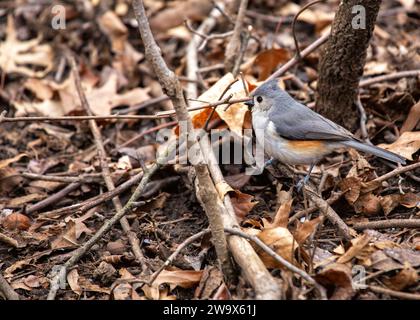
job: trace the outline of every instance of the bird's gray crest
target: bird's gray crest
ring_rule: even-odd
[[[252,96],[263,96],[273,98],[277,96],[278,97],[280,93],[288,94],[283,90],[279,87],[279,79],[275,78],[264,83],[255,89],[255,90],[252,94]]]

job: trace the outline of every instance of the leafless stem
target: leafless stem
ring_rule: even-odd
[[[153,283],[162,271],[171,264],[181,251],[186,247],[195,241],[199,239],[205,235],[211,232],[209,229],[206,229],[189,237],[181,243],[173,253],[169,256],[161,267],[156,271],[155,272],[148,283],[149,286],[153,284]]]
[[[296,35],[295,25],[298,18],[300,14],[306,10],[308,8],[313,5],[325,1],[323,0],[317,0],[310,2],[303,6],[296,14],[293,19],[292,24],[292,29],[293,37],[295,45],[296,55],[297,59],[299,60],[301,59],[301,55],[298,41]]]
[[[115,223],[116,223],[130,211],[135,204],[136,201],[140,196],[151,177],[160,167],[160,166],[157,162],[149,167],[148,172],[144,174],[142,181],[141,181],[125,206],[110,219],[106,221],[98,231],[86,242],[80,247],[74,251],[70,259],[66,261],[66,263],[60,267],[51,281],[50,290],[47,299],[50,300],[54,300],[58,291],[60,284],[64,284],[65,276],[68,270],[99,240],[101,239],[103,235],[109,231]]]
[[[13,289],[10,285],[4,278],[0,272],[0,291],[3,293],[7,300],[19,300],[19,296]]]
[[[406,70],[408,71],[404,71],[392,73],[387,75],[379,76],[367,79],[361,80],[359,83],[359,87],[366,87],[376,83],[395,80],[408,77],[416,77],[420,76],[420,70]]]
[[[319,47],[326,42],[330,34],[326,33],[310,45],[300,52],[302,58],[305,57],[314,51]],[[287,62],[282,66],[268,78],[265,80],[267,81],[271,80],[282,75],[291,68],[296,65],[299,61],[299,59],[295,56]]]
[[[420,219],[388,219],[390,220],[378,221],[373,221],[357,223],[353,225],[353,228],[357,230],[372,229],[376,229],[399,228],[420,228]]]
[[[115,190],[115,186],[112,179],[108,164],[106,151],[102,140],[102,136],[99,128],[95,120],[90,120],[89,125],[94,138],[97,151],[100,162],[103,178],[109,191]],[[126,217],[121,217],[120,223],[129,240],[133,253],[140,265],[143,272],[146,272],[146,260],[140,248],[139,241],[136,234],[131,229]],[[71,55],[70,59],[70,63],[74,75],[76,88],[83,108],[88,115],[93,115],[91,108],[82,88],[80,76],[76,64],[75,58]],[[121,211],[123,207],[118,196],[111,199],[117,212]]]
[[[243,32],[243,27],[245,15],[248,4],[248,0],[241,0],[236,20],[233,34],[229,42],[226,47],[225,58],[225,70],[228,72],[232,72],[235,66],[235,63],[237,59],[237,55],[241,50],[241,36]]]
[[[308,186],[303,187],[307,192],[309,198],[319,209],[333,225],[337,228],[341,235],[343,235],[346,240],[352,240],[356,232],[347,226],[345,223],[324,199]]]
[[[288,261],[279,255],[272,249],[256,236],[247,234],[236,228],[225,228],[226,232],[242,237],[249,240],[253,242],[257,245],[265,252],[273,258],[279,263],[290,271],[299,275],[304,279],[313,285],[317,290],[322,300],[327,300],[326,291],[324,287],[319,284],[307,273],[303,270],[298,268]]]

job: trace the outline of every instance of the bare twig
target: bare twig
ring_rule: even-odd
[[[90,120],[89,125],[94,138],[101,167],[103,177],[106,185],[109,191],[115,190],[115,186],[113,182],[106,157],[107,157],[105,148],[102,141],[102,136],[95,120]],[[133,252],[136,259],[140,265],[143,272],[146,272],[146,260],[140,249],[139,241],[136,234],[131,229],[126,217],[121,217],[120,223],[129,241]],[[72,55],[70,61],[75,80],[75,85],[83,108],[88,115],[94,115],[86,97],[83,90],[75,59]],[[117,212],[121,211],[123,207],[119,198],[117,196],[112,199],[112,201]]]
[[[32,122],[43,121],[48,122],[71,121],[75,121],[98,120],[131,120],[156,119],[162,117],[155,115],[111,115],[107,116],[73,116],[51,117],[44,116],[36,117],[18,117],[14,118],[6,117],[3,118],[3,122],[20,122],[18,121]]]
[[[176,125],[177,123],[177,121],[173,121],[169,122],[163,123],[152,128],[146,130],[137,135],[130,139],[126,141],[122,144],[117,147],[116,150],[120,149],[129,145],[139,140],[146,135],[151,133],[162,129],[165,128]]]
[[[377,286],[369,285],[368,284],[367,288],[377,293],[387,294],[388,295],[402,299],[413,300],[420,300],[420,294],[402,292],[389,289]],[[365,289],[365,288],[366,287],[362,288]]]
[[[57,193],[53,194],[45,199],[27,208],[26,209],[26,213],[32,213],[40,210],[48,206],[58,202],[59,200],[63,198],[68,194],[79,188],[81,184],[78,182],[72,182],[64,188],[57,192]]]
[[[366,112],[361,101],[360,96],[361,95],[358,95],[356,100],[355,103],[357,107],[360,114],[360,126],[362,138],[364,141],[370,144],[371,144],[368,134],[366,126],[367,118]]]
[[[416,77],[420,76],[420,70],[407,70],[409,71],[404,71],[392,73],[387,75],[379,76],[367,79],[361,80],[359,84],[359,87],[366,87],[376,83],[388,81],[397,80],[401,78],[412,77]]]
[[[298,219],[302,217],[310,214],[313,213],[319,209],[316,205],[311,207],[310,207],[307,209],[296,212],[294,215],[289,218],[289,222],[288,223],[289,225]],[[330,198],[326,200],[326,201],[328,205],[332,205],[334,203],[339,200],[344,193],[342,192],[335,192],[337,193],[333,193]]]
[[[418,162],[410,165],[398,167],[392,171],[377,178],[366,183],[369,185],[375,185],[379,183],[387,180],[397,175],[401,174],[405,172],[414,170],[420,167],[420,162]]]
[[[199,239],[205,235],[211,232],[209,229],[206,229],[189,237],[181,243],[173,253],[169,256],[161,267],[156,271],[155,271],[150,280],[148,283],[150,287],[156,279],[163,270],[170,265],[182,250],[189,245],[195,241]]]
[[[4,278],[0,272],[0,290],[4,295],[7,300],[19,300],[19,296],[13,289],[10,285]]]
[[[126,108],[128,109],[119,110],[118,114],[123,115],[123,114],[127,114],[131,112],[135,112],[146,108],[153,105],[169,100],[169,97],[165,96],[167,95],[163,95],[158,97],[150,99],[146,101],[132,107]]]
[[[19,246],[18,241],[0,232],[0,242],[2,242],[6,244],[10,245],[15,248],[18,248]]]
[[[303,187],[307,191],[307,194],[310,199],[319,209],[326,217],[338,230],[342,234],[346,240],[351,240],[357,233],[346,225],[345,223],[324,199],[308,186]]]
[[[325,1],[323,0],[316,0],[311,2],[310,2],[303,6],[296,14],[293,19],[292,24],[292,29],[293,37],[295,45],[296,56],[299,61],[301,59],[301,55],[298,41],[296,35],[295,25],[299,15],[311,6],[318,3],[323,2]]]
[[[226,47],[225,58],[225,70],[228,72],[232,72],[235,66],[235,63],[238,57],[238,52],[240,52],[242,46],[241,41],[243,31],[243,27],[245,15],[248,4],[248,0],[241,0],[236,20],[233,34],[229,42]],[[235,73],[233,77],[236,77]]]
[[[134,185],[139,183],[143,177],[143,173],[140,172],[128,180],[121,184],[113,190],[104,193],[89,199],[81,203],[62,208],[47,212],[40,213],[41,216],[45,218],[55,218],[59,216],[76,212],[79,214],[81,214],[94,207],[100,204],[109,200],[127,190]]]
[[[295,56],[287,62],[282,66],[268,78],[265,80],[267,81],[271,80],[282,75],[291,68],[296,65],[299,61],[299,59]],[[326,42],[330,34],[326,33],[310,45],[300,52],[302,58],[305,57],[311,53],[319,47]]]
[[[420,219],[388,219],[390,220],[378,221],[373,221],[357,223],[353,225],[353,228],[357,230],[372,229],[376,229],[399,228],[420,228]]]
[[[205,35],[210,32],[216,24],[217,18],[221,15],[220,11],[215,8],[209,13],[209,17],[204,20],[200,26],[196,31],[188,24],[188,21],[185,22],[187,26],[194,34],[187,48],[187,53],[186,57],[187,61],[195,60],[195,63],[187,63],[187,77],[198,81],[198,48],[201,44],[206,44],[209,38]],[[198,95],[197,90],[197,86],[193,83],[189,83],[187,86],[187,97],[192,98],[196,98]]]
[[[324,287],[319,284],[307,273],[303,270],[298,268],[288,261],[279,255],[272,249],[256,236],[254,235],[250,235],[236,228],[225,228],[226,232],[242,237],[249,240],[253,242],[257,245],[265,252],[273,258],[279,263],[290,271],[299,275],[304,279],[313,285],[317,290],[322,300],[327,300],[326,291]]]
[[[50,300],[54,300],[60,285],[64,286],[67,270],[73,266],[99,239],[112,228],[112,226],[116,223],[130,211],[134,205],[136,201],[140,196],[151,177],[160,167],[160,166],[157,162],[149,167],[148,172],[144,174],[142,181],[141,181],[125,206],[110,219],[106,221],[98,231],[86,242],[80,247],[74,251],[71,257],[65,264],[61,266],[52,279],[49,293],[47,299]]]

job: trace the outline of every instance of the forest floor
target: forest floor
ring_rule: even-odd
[[[156,151],[167,143],[158,137],[162,132],[176,138],[176,116],[160,117],[154,115],[174,109],[147,61],[132,7],[129,0],[94,0],[53,2],[25,0],[0,2],[0,111],[6,111],[0,121],[0,275],[22,299],[47,299],[55,266],[65,263],[118,209],[118,203],[125,204],[140,180],[133,181],[156,159]],[[325,288],[329,299],[420,299],[418,273],[420,266],[420,171],[418,163],[420,103],[420,12],[419,1],[383,1],[369,49],[360,88],[361,109],[367,113],[355,135],[407,158],[411,171],[396,167],[377,158],[351,150],[337,150],[315,168],[309,185],[328,203],[327,208],[335,211],[350,233],[347,240],[309,195],[295,190],[296,182],[308,171],[307,167],[268,167],[259,175],[246,175],[246,164],[221,164],[220,168],[227,183],[238,223],[244,233],[256,235],[279,255],[306,273]],[[116,223],[67,273],[65,289],[58,290],[56,299],[70,300],[187,299],[252,299],[257,295],[238,265],[234,282],[225,281],[209,232],[188,244],[164,270],[159,269],[180,244],[190,237],[208,228],[208,219],[196,194],[195,172],[188,164],[164,165],[152,178],[134,208],[124,217],[132,232],[131,241],[121,225]],[[235,100],[246,96],[245,88],[252,89],[292,58],[295,52],[292,25],[293,18],[307,1],[251,0],[244,18],[244,36],[248,39],[246,48],[237,52],[243,79],[232,84],[234,77],[225,70],[225,52],[234,28],[236,12],[232,14],[222,1],[198,0],[144,0],[152,30],[166,62],[179,78],[193,106],[219,101],[228,85]],[[314,104],[321,47],[314,50],[280,77],[279,84],[296,99],[309,106]],[[300,48],[304,48],[329,31],[339,0],[313,5],[299,16],[295,31]],[[313,285],[252,244],[280,289],[283,299],[319,299]],[[194,126],[230,130],[242,135],[242,129],[250,129],[250,114],[246,106],[239,102],[229,107],[219,106],[213,115],[209,108],[191,112]],[[74,119],[46,121],[14,118],[31,116],[52,118],[90,115],[94,116],[127,115],[151,115],[144,119],[96,119],[98,133],[106,154],[100,159],[92,122]],[[118,192],[118,200],[105,199],[109,188],[102,177],[105,166],[115,187],[131,180],[130,186]],[[91,109],[87,111],[79,96],[79,83]],[[200,44],[194,48],[196,62],[190,55],[192,40]],[[187,74],[194,61],[199,72]],[[203,22],[210,24],[209,30],[199,31]],[[133,254],[133,244],[138,240],[139,253]],[[158,271],[157,278],[151,283],[151,275]],[[92,206],[92,199],[102,199]],[[403,70],[412,72],[401,77]]]

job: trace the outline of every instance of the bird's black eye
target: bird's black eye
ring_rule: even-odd
[[[261,103],[263,100],[264,99],[260,96],[256,96],[258,97],[256,99],[258,103]]]

